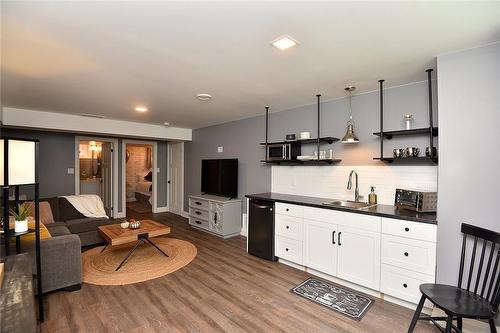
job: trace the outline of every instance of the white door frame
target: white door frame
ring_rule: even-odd
[[[171,212],[170,211],[170,204],[169,204],[172,193],[171,192],[171,186],[169,182],[170,180],[170,166],[172,161],[171,146],[173,144],[181,144],[181,170],[182,174],[180,178],[181,178],[181,194],[182,192],[181,199],[181,208],[180,212],[183,217],[185,215],[184,208],[184,148],[185,146],[183,141],[180,142],[168,142],[167,147],[167,188],[167,211]]]
[[[113,186],[112,197],[113,205],[112,210],[113,214],[112,218],[119,218],[121,214],[118,211],[118,150],[118,139],[100,137],[84,136],[75,136],[75,162],[74,173],[75,187],[74,194],[79,196],[80,192],[80,176],[79,145],[81,141],[96,141],[107,142],[112,143],[113,147],[113,175],[112,180]]]
[[[123,215],[126,216],[126,148],[127,144],[148,145],[152,145],[152,198],[152,213],[158,213],[159,211],[157,205],[157,180],[158,164],[157,155],[158,151],[157,146],[157,142],[153,141],[132,140],[126,139],[122,139],[122,179],[121,178],[122,185],[122,207]]]

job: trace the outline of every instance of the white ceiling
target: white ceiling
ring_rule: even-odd
[[[357,86],[357,92],[375,90],[378,79],[385,78],[389,86],[424,80],[426,67],[435,67],[435,55],[500,40],[500,2],[190,2],[1,2],[2,8],[2,104],[6,106],[76,114],[83,113],[101,114],[109,118],[161,124],[167,121],[178,127],[196,128],[262,114],[267,104],[275,111],[314,103],[316,93],[322,93],[325,100],[344,96],[344,86],[351,84]],[[284,34],[290,35],[300,42],[299,46],[284,52],[270,46],[269,42]],[[214,99],[208,103],[195,100],[196,93],[211,93]],[[138,113],[132,109],[138,104],[148,105],[150,112]]]

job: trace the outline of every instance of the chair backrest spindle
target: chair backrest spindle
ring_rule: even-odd
[[[477,237],[474,238],[474,243],[473,247],[471,260],[470,263],[469,275],[467,285],[467,290],[470,290],[470,287],[473,274],[475,261],[477,244]]]
[[[464,281],[464,272],[467,266],[468,269],[466,289],[476,294],[485,299],[492,305],[494,309],[499,308],[500,300],[500,233],[467,224],[462,224],[461,230],[463,234],[462,248],[459,272],[458,287],[461,288]],[[467,241],[468,237],[473,238],[473,245],[471,250],[467,251]],[[482,242],[482,247],[480,250],[480,255],[476,255],[478,248],[478,242]],[[489,245],[490,248],[486,266],[485,265],[485,256]],[[471,257],[468,259],[468,251]],[[483,286],[480,288],[481,280]]]

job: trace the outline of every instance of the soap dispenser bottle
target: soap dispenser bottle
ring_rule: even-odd
[[[377,204],[377,194],[374,192],[375,188],[374,186],[371,186],[371,191],[369,195],[369,199],[368,197],[369,204]]]

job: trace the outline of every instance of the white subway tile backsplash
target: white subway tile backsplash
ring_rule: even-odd
[[[437,166],[395,166],[389,165],[385,166],[335,166],[331,167],[325,166],[272,166],[272,192],[309,196],[352,200],[354,196],[354,190],[346,190],[349,172],[354,169],[359,174],[359,191],[366,202],[370,191],[370,186],[375,186],[379,204],[394,204],[395,188],[416,189],[426,191],[437,191]]]

